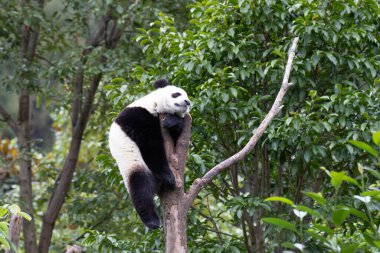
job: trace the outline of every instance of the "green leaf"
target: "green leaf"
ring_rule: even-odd
[[[11,213],[16,214],[17,214],[21,211],[20,207],[14,204],[11,205],[7,208],[9,209]]]
[[[240,251],[237,247],[233,246],[230,246],[230,249],[232,253],[240,253]]]
[[[0,245],[3,244],[5,248],[9,249],[8,250],[10,249],[10,245],[6,238],[4,238],[4,237],[1,233],[0,235]]]
[[[380,191],[378,190],[371,190],[369,191],[365,191],[360,194],[362,196],[373,196],[371,197],[375,196],[379,196],[380,195]]]
[[[366,214],[354,208],[348,208],[350,213],[363,220],[368,222],[369,220]]]
[[[296,208],[298,210],[306,212],[313,216],[317,217],[318,218],[322,218],[321,214],[320,214],[316,211],[308,207],[301,205],[297,205]]]
[[[7,233],[9,224],[6,222],[0,222],[0,231],[5,231],[3,232]]]
[[[347,245],[342,245],[341,252],[342,253],[352,253],[356,252],[356,250],[359,246],[359,244],[349,244]]]
[[[229,95],[227,93],[223,93],[222,96],[222,98],[223,102],[227,103],[229,99]]]
[[[318,230],[326,233],[329,235],[333,235],[334,234],[333,230],[326,226],[318,224],[313,224],[313,227]]]
[[[364,170],[369,171],[372,175],[378,179],[380,179],[380,173],[376,170],[369,168],[364,167]]]
[[[307,162],[309,162],[311,157],[310,150],[309,152],[308,150],[304,152],[304,160]]]
[[[340,209],[335,211],[332,213],[332,220],[336,226],[340,226],[349,215],[350,214],[349,210],[344,209]]]
[[[265,201],[277,201],[287,204],[291,206],[294,206],[293,200],[292,202],[291,200],[284,197],[280,197],[274,196],[272,197],[266,198]]]
[[[317,54],[313,54],[311,58],[312,65],[315,67],[318,63],[319,61],[319,55]]]
[[[281,228],[290,230],[297,233],[297,229],[296,229],[295,225],[287,221],[277,218],[262,218],[262,220],[263,222],[275,225]]]
[[[310,229],[309,228],[306,232],[312,237],[322,242],[328,243],[327,242],[329,241],[324,237],[322,236]]]
[[[0,218],[4,217],[6,214],[8,210],[9,209],[3,208],[5,207],[0,206]]]
[[[305,195],[311,198],[315,201],[321,205],[324,205],[325,204],[327,200],[323,197],[321,193],[307,192],[303,192]]]
[[[364,150],[365,151],[366,151],[371,154],[375,157],[377,158],[378,156],[378,154],[376,150],[366,143],[359,141],[353,140],[349,140],[348,142],[353,145],[359,148]]]
[[[330,173],[331,181],[332,185],[336,188],[334,189],[338,189],[343,181],[344,177],[345,175],[346,177],[346,172],[344,171],[340,172],[332,171]]]
[[[192,155],[194,159],[197,164],[203,164],[202,158],[197,154],[194,154]]]
[[[32,219],[32,217],[28,214],[24,212],[19,212],[19,216],[20,215],[26,219],[26,220],[31,221]]]
[[[375,144],[379,146],[380,146],[380,130],[372,134],[372,139]]]
[[[230,90],[232,95],[236,98],[238,93],[236,88],[231,87]]]
[[[334,65],[337,65],[337,60],[334,55],[330,53],[326,53],[326,55],[329,59]]]
[[[343,180],[355,185],[359,187],[360,187],[360,184],[357,182],[358,181],[346,175],[343,177]]]

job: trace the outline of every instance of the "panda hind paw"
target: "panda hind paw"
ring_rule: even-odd
[[[169,174],[168,174],[161,178],[160,180],[162,184],[162,185],[165,189],[174,190],[176,186],[176,183],[174,175],[171,173]]]

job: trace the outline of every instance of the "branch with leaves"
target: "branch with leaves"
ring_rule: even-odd
[[[184,174],[185,164],[187,157],[190,138],[191,119],[190,115],[186,115],[184,121],[184,128],[181,135],[178,139],[175,146],[167,130],[162,127],[163,115],[160,115],[161,128],[163,136],[166,155],[169,162],[170,168],[176,179],[176,187],[174,191],[165,191],[160,194],[160,198],[163,208],[163,221],[165,236],[165,252],[168,253],[174,252],[179,253],[183,253],[187,252],[186,224],[186,215],[194,200],[198,193],[220,173],[245,158],[248,153],[252,151],[262,135],[273,119],[282,109],[282,102],[286,93],[291,86],[289,79],[291,69],[295,55],[298,39],[299,38],[295,38],[290,49],[287,63],[281,87],[272,107],[251,138],[244,148],[237,153],[217,165],[210,170],[202,177],[195,180],[186,194],[184,191]]]
[[[285,95],[288,90],[291,86],[291,83],[289,83],[289,78],[299,38],[297,36],[293,41],[292,45],[289,52],[288,59],[281,87],[279,92],[270,110],[264,119],[256,130],[254,134],[244,148],[237,153],[232,156],[221,162],[210,170],[202,177],[195,180],[191,186],[186,196],[187,197],[188,205],[190,205],[201,190],[216,177],[219,173],[240,161],[250,152],[252,151],[259,140],[270,123],[277,114],[281,111],[282,107],[282,102]]]

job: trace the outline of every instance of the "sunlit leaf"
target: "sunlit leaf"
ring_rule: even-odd
[[[275,225],[281,228],[290,230],[294,232],[297,232],[297,230],[294,224],[284,220],[277,218],[262,218],[262,220],[263,222]]]
[[[323,197],[321,193],[307,192],[302,192],[306,195],[311,198],[315,201],[321,205],[324,205],[326,203],[326,199]]]
[[[8,210],[9,209],[3,208],[5,207],[0,206],[0,218],[4,217],[6,214]]]
[[[344,171],[340,172],[332,171],[330,173],[331,178],[331,182],[333,186],[337,189],[338,189],[343,181],[345,176],[346,176],[346,172]]]
[[[280,197],[274,196],[272,197],[266,198],[265,201],[277,201],[287,204],[291,206],[294,206],[293,200],[292,202],[291,200],[284,197]]]
[[[372,134],[372,139],[375,144],[379,146],[380,146],[380,130]]]
[[[26,220],[31,221],[32,219],[32,217],[28,214],[24,212],[19,212],[19,216],[20,215],[26,219]]]
[[[377,158],[378,156],[378,154],[376,150],[366,143],[359,141],[353,140],[349,140],[348,142],[353,145],[365,151],[366,151]]]
[[[13,204],[9,206],[8,205],[8,209],[14,214],[18,214],[21,210],[20,207],[14,204]]]

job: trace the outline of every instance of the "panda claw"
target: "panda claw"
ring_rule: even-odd
[[[152,229],[158,229],[160,226],[160,221],[157,217],[157,219],[153,219],[149,221],[143,223],[149,228]]]

